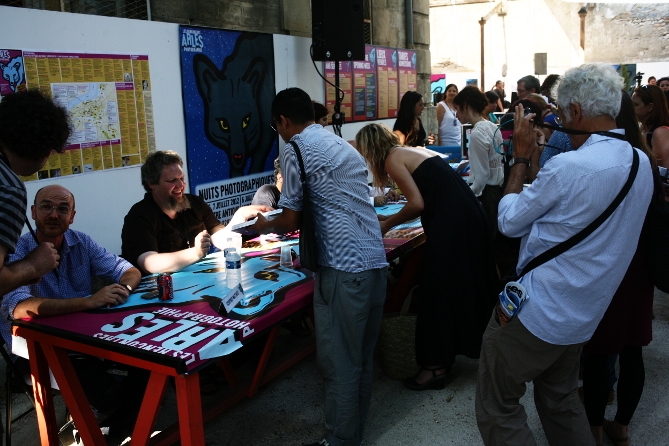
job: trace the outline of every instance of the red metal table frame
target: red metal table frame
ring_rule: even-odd
[[[32,328],[22,320],[21,325],[13,328],[15,334],[26,339],[30,358],[37,417],[42,445],[58,445],[58,427],[56,423],[54,405],[50,384],[49,367],[57,382],[66,405],[69,409],[84,444],[101,445],[105,442],[70,360],[68,351],[74,351],[130,365],[150,371],[150,377],[137,421],[132,434],[131,445],[168,445],[180,440],[183,446],[204,445],[204,423],[242,399],[254,396],[260,387],[287,369],[315,351],[315,343],[311,342],[308,346],[291,354],[269,369],[268,364],[281,324],[275,325],[270,331],[251,383],[242,386],[227,357],[218,358],[229,382],[234,389],[234,393],[203,410],[200,392],[199,373],[178,374],[175,368],[92,345],[67,339]],[[179,422],[150,439],[169,376],[175,379]]]
[[[234,393],[203,409],[200,393],[199,373],[179,374],[174,366],[158,363],[126,353],[107,349],[101,346],[65,338],[56,334],[46,332],[37,324],[32,324],[28,321],[17,321],[18,325],[13,328],[14,334],[26,338],[31,367],[37,417],[42,445],[58,445],[58,428],[50,384],[49,367],[57,382],[66,405],[69,409],[84,444],[100,445],[105,442],[70,360],[68,351],[74,351],[137,367],[151,372],[139,415],[132,434],[131,445],[168,445],[180,441],[183,446],[204,445],[204,423],[246,397],[253,397],[260,387],[316,350],[314,342],[282,359],[279,363],[267,368],[282,321],[278,322],[270,330],[252,380],[249,385],[242,385],[227,357],[219,358],[220,364]],[[426,240],[423,233],[405,239],[393,241],[395,246],[387,246],[387,258],[391,260],[408,252],[412,260],[389,296],[389,303],[396,301],[398,296],[405,296],[414,279],[422,250],[416,249]],[[178,422],[150,438],[169,377],[175,378],[178,413]]]

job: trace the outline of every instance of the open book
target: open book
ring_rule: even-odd
[[[245,222],[233,225],[230,229],[231,231],[239,233],[243,235],[252,236],[258,235],[256,231],[250,228],[256,223],[257,219],[258,218],[254,218]],[[281,213],[283,209],[279,209],[264,213],[260,213],[269,220],[271,220]]]

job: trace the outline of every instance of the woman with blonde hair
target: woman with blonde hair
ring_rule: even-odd
[[[413,296],[418,296],[419,308],[416,329],[416,360],[422,366],[418,374],[403,381],[406,387],[414,390],[437,389],[443,388],[456,356],[461,354],[478,359],[482,336],[495,303],[498,283],[492,250],[492,243],[487,231],[486,215],[469,187],[441,157],[438,153],[422,148],[402,147],[398,137],[384,125],[370,124],[361,129],[356,136],[356,147],[366,160],[372,172],[374,186],[385,187],[389,177],[395,181],[407,199],[407,203],[400,212],[388,217],[379,217],[382,234],[401,223],[420,217],[426,236],[418,287]]]

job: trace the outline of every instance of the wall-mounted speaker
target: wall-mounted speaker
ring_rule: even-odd
[[[312,0],[312,27],[313,59],[320,61],[364,60],[364,21],[363,0]]]

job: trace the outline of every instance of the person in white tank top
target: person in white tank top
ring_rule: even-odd
[[[438,142],[440,146],[461,146],[461,137],[462,127],[460,122],[456,116],[456,112],[453,100],[458,93],[458,87],[454,84],[449,84],[446,88],[444,100],[440,101],[437,106],[437,119],[439,124],[438,137]]]

